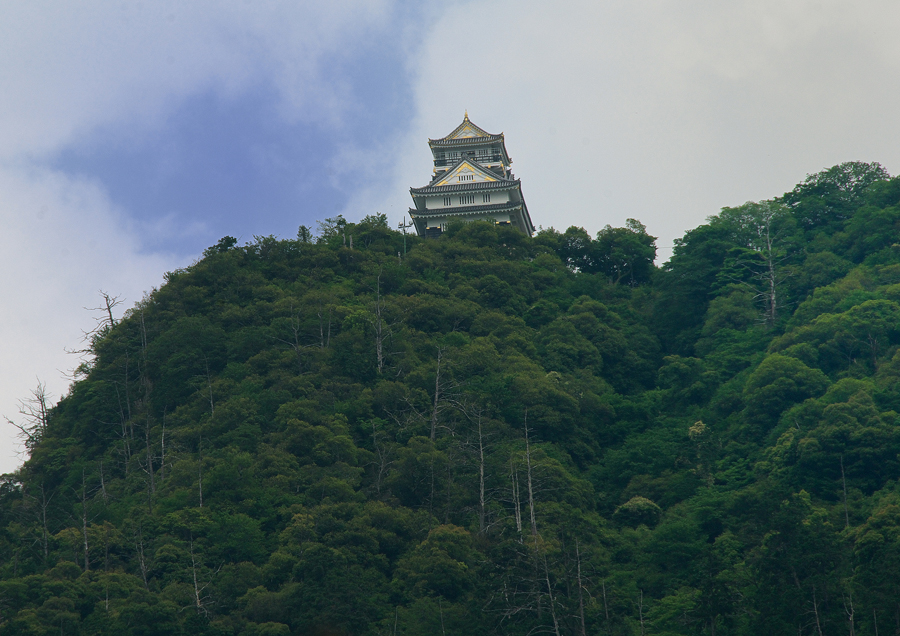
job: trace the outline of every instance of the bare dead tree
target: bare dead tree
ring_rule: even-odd
[[[376,280],[376,284],[375,288],[376,296],[373,308],[373,315],[370,320],[375,332],[375,342],[377,370],[380,375],[384,368],[384,341],[387,328],[384,318],[385,303],[381,295],[380,287],[382,271],[380,268]]]
[[[139,558],[139,564],[143,582],[145,589],[149,590],[148,579],[148,571],[144,551],[144,542],[142,532],[142,525],[138,523],[137,532],[133,534],[136,552]]]
[[[560,636],[559,625],[556,612],[556,605],[553,593],[553,589],[550,580],[549,570],[547,562],[546,554],[545,552],[542,556],[544,571],[544,579],[546,584],[548,599],[549,599],[551,614],[555,636]]]
[[[46,564],[49,557],[49,543],[48,516],[48,510],[53,494],[48,497],[43,479],[40,484],[40,494],[39,513],[41,524],[41,543],[44,560]]]
[[[98,329],[106,329],[115,326],[116,322],[113,315],[112,310],[124,302],[121,296],[114,296],[102,290],[98,290],[102,301],[102,306],[94,308],[83,308],[88,311],[99,311],[104,312],[103,316],[97,320],[98,324]]]
[[[853,604],[852,593],[848,591],[846,597],[842,592],[842,598],[845,612],[847,616],[849,631],[849,636],[855,636],[855,610]]]
[[[816,593],[816,589],[813,585],[813,590],[812,608],[814,616],[816,628],[819,636],[823,636],[823,634],[819,612],[819,604],[817,600]]]
[[[459,395],[459,390],[462,386],[448,371],[449,364],[446,347],[436,347],[437,355],[435,365],[435,383],[433,393],[429,396],[427,407],[414,399],[414,395],[407,394],[403,400],[408,410],[391,414],[392,418],[401,426],[426,424],[429,428],[431,441],[436,441],[437,432],[441,425],[441,416],[446,410],[465,408],[460,406],[463,402]]]
[[[730,276],[735,283],[752,292],[755,299],[761,301],[764,307],[762,321],[769,328],[773,327],[782,308],[780,292],[782,283],[793,274],[784,264],[791,257],[782,247],[782,231],[776,227],[785,216],[785,209],[777,204],[768,201],[757,203],[749,203],[736,209],[740,214],[735,218],[752,237],[749,245],[733,263],[755,282],[750,282],[743,276]]]
[[[375,467],[375,480],[376,492],[380,497],[381,493],[381,488],[386,474],[390,466],[394,462],[390,459],[391,455],[389,449],[383,444],[379,443],[379,437],[374,418],[372,424],[373,449],[375,452],[376,460],[372,462]]]
[[[435,442],[438,417],[440,412],[441,398],[441,365],[444,351],[442,347],[437,347],[437,360],[435,380],[435,388],[433,398],[433,403],[431,411],[430,424],[430,439]]]
[[[581,636],[586,636],[586,629],[584,607],[584,600],[583,596],[584,586],[582,579],[581,563],[580,548],[578,540],[576,536],[576,553],[577,575],[579,611]]]
[[[512,457],[510,459],[510,474],[512,497],[516,527],[519,538],[521,544],[523,540],[523,533],[520,496],[518,478],[518,472]]]
[[[204,353],[205,371],[205,377],[207,384],[208,394],[208,398],[210,406],[210,417],[212,418],[214,415],[214,401],[213,390],[211,380],[211,376],[209,368],[208,359]]]
[[[330,340],[333,308],[331,304],[324,306],[320,304],[317,311],[317,316],[319,320],[320,346],[323,349],[327,348],[330,344]]]
[[[462,443],[471,455],[474,454],[478,477],[478,507],[479,533],[484,534],[489,526],[487,505],[490,495],[487,486],[487,466],[488,452],[490,448],[490,433],[485,431],[485,409],[474,401],[465,397],[454,401],[455,408],[462,413],[472,428]]]
[[[527,420],[527,408],[525,414],[525,431],[526,451],[527,479],[528,501],[532,536],[536,538],[538,533],[537,530],[534,501],[533,489],[532,470],[530,447]]]
[[[199,508],[203,508],[203,477],[202,466],[203,462],[202,449],[202,434],[199,439],[198,448],[198,478],[199,500]]]
[[[45,435],[48,427],[50,414],[50,397],[45,384],[38,379],[36,388],[32,390],[30,397],[19,401],[19,414],[24,418],[20,424],[4,416],[5,420],[18,431],[18,435],[26,451],[29,455]]]
[[[90,570],[88,530],[87,505],[87,493],[85,475],[84,469],[82,469],[82,486],[81,491],[82,515],[82,530],[84,549],[84,571],[86,572]]]
[[[209,615],[208,605],[211,603],[209,597],[204,595],[206,588],[210,585],[212,578],[218,571],[218,569],[212,572],[210,577],[205,582],[201,582],[200,569],[201,565],[193,549],[193,540],[191,535],[189,543],[189,551],[191,559],[191,572],[194,595],[194,607],[198,614]]]
[[[104,476],[103,462],[102,457],[99,463],[101,493],[104,503],[104,505],[108,504],[108,494],[106,488]]]
[[[166,423],[166,410],[164,409],[162,418],[161,433],[161,444],[160,467],[160,482],[165,481],[165,445]]]
[[[305,350],[316,347],[316,345],[303,344],[303,334],[302,323],[300,319],[300,310],[295,311],[293,303],[290,306],[289,320],[290,334],[289,339],[279,338],[274,338],[279,342],[291,348],[295,355],[298,375],[303,372],[303,354]],[[320,334],[321,340],[320,347],[324,349],[324,333],[322,333],[321,314],[320,315]]]
[[[477,423],[478,445],[479,494],[479,532],[484,534],[486,526],[486,508],[485,485],[485,450],[484,437],[482,423],[482,413],[479,411],[476,418]]]
[[[195,603],[195,607],[198,614],[202,613],[205,615],[207,612],[203,605],[203,601],[201,594],[206,585],[202,587],[198,584],[197,568],[197,564],[193,548],[192,537],[189,544],[190,548],[191,566]]]
[[[145,422],[145,444],[147,467],[147,471],[149,478],[149,492],[151,496],[155,494],[156,486],[155,480],[154,451],[151,440],[152,428],[152,423],[148,412]]]
[[[605,621],[608,630],[610,620],[608,603],[606,585],[604,579],[601,583],[601,587],[604,606],[604,611]]]
[[[74,378],[87,372],[93,358],[96,342],[110,331],[117,323],[113,315],[113,309],[122,304],[125,300],[120,296],[114,296],[106,292],[98,290],[102,301],[101,306],[92,308],[84,307],[85,310],[93,312],[101,312],[100,316],[94,318],[96,324],[92,329],[82,332],[82,349],[66,349],[66,352],[78,356],[80,362],[75,369],[66,374]]]

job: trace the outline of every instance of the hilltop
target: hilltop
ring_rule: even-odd
[[[900,182],[877,165],[853,162],[812,175],[784,196],[723,210],[677,242],[671,260],[657,269],[655,240],[637,220],[591,235],[579,228],[541,230],[534,238],[487,222],[453,225],[438,239],[424,240],[392,231],[380,214],[352,224],[337,216],[288,240],[259,236],[245,246],[226,236],[189,267],[176,271],[118,322],[110,317],[94,335],[79,378],[59,404],[23,420],[30,459],[0,485],[0,634],[800,634],[887,631],[900,623],[900,491],[900,242]]]

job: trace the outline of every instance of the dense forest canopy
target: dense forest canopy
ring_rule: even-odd
[[[655,240],[638,220],[591,235],[579,228],[541,230],[535,237],[483,222],[452,226],[440,239],[423,240],[391,230],[380,214],[351,223],[337,216],[288,240],[260,236],[244,246],[227,236],[117,319],[105,313],[70,392],[52,409],[40,386],[24,404],[19,425],[30,459],[0,485],[0,634],[510,634],[707,635],[900,633],[900,182],[877,165],[854,162],[811,176],[783,197],[725,209],[677,241],[672,258],[657,269]]]

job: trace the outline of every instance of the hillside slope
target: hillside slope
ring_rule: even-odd
[[[376,215],[355,224],[329,218],[315,239],[305,227],[294,241],[261,236],[243,247],[227,236],[189,268],[167,274],[166,284],[96,334],[80,378],[56,408],[20,422],[29,432],[30,460],[0,488],[0,634],[798,634],[900,630],[900,491],[900,353],[900,183],[875,164],[848,163],[813,176],[779,199],[727,209],[685,236],[664,268],[653,269],[654,241],[637,221],[590,236],[578,228],[528,237],[484,222],[455,227],[438,240],[405,239]]]

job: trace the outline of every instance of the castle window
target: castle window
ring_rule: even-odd
[[[452,205],[452,198],[448,196],[443,198],[445,208],[446,207],[448,207]]]
[[[461,205],[474,204],[474,198],[475,200],[474,193],[470,195],[461,195],[459,198],[459,204]]]
[[[485,203],[489,203],[491,199],[491,197],[490,193],[487,193],[483,194],[483,202]]]
[[[471,181],[473,181],[474,177],[474,175],[470,174],[466,175],[458,175],[458,182]]]

